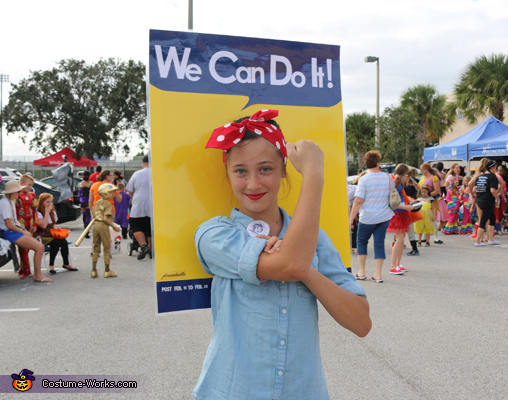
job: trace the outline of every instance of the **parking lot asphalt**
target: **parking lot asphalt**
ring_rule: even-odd
[[[388,275],[388,261],[384,269],[384,283],[360,282],[367,292],[374,326],[366,338],[360,339],[337,325],[324,309],[320,307],[320,329],[322,357],[331,399],[508,399],[508,307],[505,293],[508,285],[508,234],[498,238],[501,245],[475,249],[469,236],[442,236],[443,244],[421,249],[418,257],[403,256],[402,264],[410,271],[402,276]],[[78,249],[71,246],[72,262],[80,271],[72,272],[59,269],[51,284],[39,284],[19,279],[9,264],[0,269],[0,375],[9,376],[27,368],[37,376],[129,375],[138,382],[139,387],[131,392],[101,394],[100,398],[145,399],[192,399],[191,392],[198,378],[212,332],[210,310],[197,310],[157,315],[154,270],[151,260],[138,261],[135,256],[129,257],[126,250],[128,241],[123,241],[123,254],[113,256],[110,268],[119,274],[117,278],[102,279],[103,263],[99,260],[99,278],[91,280],[91,239],[86,239]],[[73,395],[32,393],[32,399],[62,398],[87,399],[97,395],[86,393]],[[62,226],[71,229],[70,241],[75,242],[82,230],[79,220]],[[375,272],[370,243],[367,274]],[[388,235],[385,247],[389,258],[391,242]],[[353,273],[357,271],[356,257],[352,256]],[[0,398],[15,398],[11,394],[0,393]],[[58,254],[56,266],[62,265]]]

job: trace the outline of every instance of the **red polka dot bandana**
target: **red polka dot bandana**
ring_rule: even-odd
[[[226,158],[226,151],[241,141],[244,136],[246,129],[259,135],[274,145],[281,152],[285,165],[287,161],[286,141],[281,131],[275,125],[265,122],[278,116],[278,110],[262,110],[257,112],[250,117],[238,123],[230,123],[218,128],[214,130],[205,148],[215,148],[223,150],[223,161],[225,164]]]

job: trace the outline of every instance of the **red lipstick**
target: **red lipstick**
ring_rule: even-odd
[[[259,193],[257,194],[246,194],[246,196],[251,200],[255,200],[253,201],[259,200],[266,194],[264,193]]]

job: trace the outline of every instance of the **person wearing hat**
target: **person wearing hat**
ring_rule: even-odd
[[[44,283],[53,281],[43,275],[41,269],[41,263],[44,250],[44,245],[32,237],[29,231],[22,228],[16,216],[15,208],[15,204],[20,192],[25,186],[21,186],[17,180],[11,180],[5,184],[5,190],[1,192],[5,195],[0,201],[0,231],[5,239],[24,249],[34,250],[34,255],[33,260],[34,270],[33,281]]]
[[[105,272],[103,276],[105,278],[116,277],[117,275],[114,271],[110,270],[110,261],[111,257],[110,246],[110,226],[117,232],[122,231],[119,225],[114,224],[113,208],[108,200],[115,198],[115,192],[119,189],[111,183],[105,183],[99,187],[98,192],[101,198],[96,204],[92,212],[93,220],[93,242],[92,265],[91,277],[95,279],[98,275],[97,268],[97,264],[102,245],[104,253]]]
[[[494,209],[499,200],[499,194],[498,190],[499,184],[498,178],[495,174],[496,170],[496,162],[485,158],[481,160],[477,172],[469,184],[470,191],[476,185],[476,201],[478,210],[478,214],[480,221],[475,242],[475,247],[485,246],[485,243],[482,241],[485,230],[487,234],[487,243],[490,245],[499,245],[498,241],[494,239],[494,231],[496,220]],[[490,224],[486,227],[487,222]]]

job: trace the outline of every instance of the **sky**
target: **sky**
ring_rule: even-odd
[[[344,116],[356,112],[376,113],[376,64],[363,62],[366,56],[380,57],[380,109],[398,104],[401,94],[410,87],[421,84],[433,84],[441,95],[451,92],[466,65],[482,54],[507,53],[508,41],[508,8],[505,0],[359,0],[352,1],[330,0],[297,1],[293,0],[259,0],[251,2],[239,0],[194,0],[193,24],[194,32],[341,45],[341,72],[343,108]],[[20,2],[6,0],[0,9],[0,74],[9,75],[10,82],[16,83],[29,76],[30,71],[52,69],[60,60],[73,58],[93,62],[109,57],[148,62],[148,37],[150,29],[188,31],[188,0],[146,0],[142,1],[92,0],[83,3],[58,0],[27,0]],[[13,134],[7,135],[4,127],[3,140],[3,156],[37,156]],[[12,84],[4,82],[2,100],[5,107]]]

